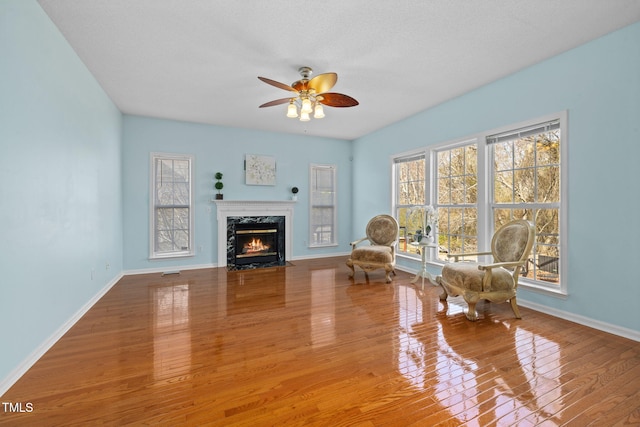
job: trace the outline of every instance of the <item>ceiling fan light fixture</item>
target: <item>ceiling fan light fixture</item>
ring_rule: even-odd
[[[340,93],[328,92],[335,84],[337,80],[337,74],[332,72],[323,74],[310,78],[312,71],[311,67],[300,67],[298,71],[302,77],[302,79],[295,81],[290,86],[271,79],[259,76],[258,79],[270,85],[289,92],[289,97],[277,99],[260,105],[259,108],[269,107],[288,103],[286,116],[289,118],[297,118],[299,112],[299,120],[305,122],[310,121],[312,112],[315,119],[320,119],[325,117],[323,106],[338,107],[353,107],[359,105],[358,101],[351,97]]]
[[[306,113],[308,114],[312,112],[313,111],[311,101],[308,97],[304,97],[303,99],[302,97],[302,102],[301,113]]]
[[[287,113],[287,117],[292,118],[297,118],[298,116],[297,107],[295,104],[293,98],[288,105]]]

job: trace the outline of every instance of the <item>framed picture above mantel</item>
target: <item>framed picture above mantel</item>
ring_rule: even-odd
[[[246,154],[244,163],[245,169],[245,179],[246,185],[257,185],[276,186],[276,162],[275,157],[271,156],[262,155]]]

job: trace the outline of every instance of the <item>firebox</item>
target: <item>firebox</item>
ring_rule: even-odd
[[[273,224],[255,224],[246,226],[247,229],[236,227],[236,245],[235,249],[236,255],[236,264],[244,264],[256,262],[267,262],[276,261],[277,253],[277,228],[272,228]]]
[[[255,268],[271,266],[284,265],[285,242],[284,235],[284,217],[268,217],[228,217],[228,234],[227,267],[231,270]]]

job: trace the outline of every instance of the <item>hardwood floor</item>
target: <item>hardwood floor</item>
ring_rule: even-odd
[[[368,282],[359,269],[354,280],[349,280],[343,258],[296,261],[293,266],[234,272],[218,269],[185,271],[178,275],[140,275],[124,277],[0,399],[33,411],[15,412],[0,409],[0,425],[225,425],[253,426],[280,425],[385,426],[599,425],[604,426],[640,425],[640,343],[521,308],[523,319],[514,319],[509,304],[478,304],[479,322],[468,322],[462,311],[464,303],[457,299],[444,304],[437,299],[440,289],[427,284],[424,291],[410,283],[412,276],[399,271],[392,284],[384,284],[384,271],[370,272]]]

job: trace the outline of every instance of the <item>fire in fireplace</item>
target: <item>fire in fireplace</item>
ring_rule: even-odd
[[[243,258],[257,256],[268,256],[277,254],[276,245],[277,229],[271,228],[273,229],[257,230],[252,229],[242,230],[236,230],[236,258]]]
[[[231,270],[255,268],[281,265],[285,265],[284,252],[284,217],[266,217],[228,217],[228,228],[227,267]]]

